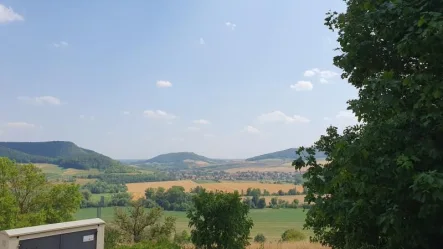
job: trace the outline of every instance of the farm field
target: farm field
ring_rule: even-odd
[[[133,183],[129,183],[125,185],[128,187],[128,192],[132,193],[134,198],[138,198],[143,197],[146,189],[149,188],[157,188],[162,187],[168,189],[174,186],[181,186],[185,188],[185,191],[189,191],[197,186],[201,186],[206,189],[210,191],[218,190],[228,192],[233,192],[236,190],[240,192],[242,191],[246,192],[247,188],[259,188],[263,191],[265,189],[271,193],[275,193],[281,190],[286,192],[290,190],[295,188],[302,193],[304,187],[291,184],[282,184],[262,183],[254,181],[248,182],[239,182],[225,181],[213,183],[214,182],[204,183],[198,183],[191,180],[182,180],[180,181],[169,181],[155,182]]]
[[[253,237],[258,233],[262,233],[270,240],[276,240],[280,239],[282,233],[286,230],[291,228],[295,228],[305,232],[308,236],[312,234],[310,231],[302,230],[306,213],[301,209],[271,209],[267,208],[265,209],[251,209],[249,216],[254,220],[254,225],[251,231],[251,236]],[[172,216],[177,218],[176,225],[176,230],[179,232],[183,230],[188,230],[188,220],[186,216],[186,212],[165,211],[165,216]],[[85,209],[80,209],[75,216],[76,219],[87,219],[96,217],[96,208],[87,208]],[[110,207],[102,208],[102,216],[101,218],[107,222],[111,222],[113,219],[114,208]]]
[[[41,169],[43,173],[47,175],[49,179],[58,177],[62,176],[69,177],[69,176],[82,175],[97,174],[100,172],[96,169],[84,170],[68,168],[69,169],[65,169],[54,164],[36,163],[35,166]]]

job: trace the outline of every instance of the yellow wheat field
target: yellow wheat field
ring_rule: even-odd
[[[174,186],[180,186],[184,187],[186,191],[189,191],[197,186],[201,186],[209,191],[213,191],[217,190],[227,192],[233,192],[236,190],[240,192],[246,192],[248,188],[260,188],[262,191],[265,190],[269,191],[271,194],[282,190],[286,192],[290,190],[296,188],[300,193],[303,189],[303,187],[298,185],[296,186],[292,184],[274,184],[270,183],[250,182],[232,182],[228,181],[213,183],[200,183],[200,184],[190,180],[181,180],[179,181],[169,181],[155,182],[133,183],[129,183],[125,185],[128,187],[128,192],[132,193],[134,198],[138,198],[143,197],[146,189],[149,188],[157,188],[162,187],[168,189]]]

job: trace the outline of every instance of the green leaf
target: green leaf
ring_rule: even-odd
[[[424,16],[421,16],[417,24],[418,27],[421,27],[424,23],[425,25],[426,20],[425,22]]]

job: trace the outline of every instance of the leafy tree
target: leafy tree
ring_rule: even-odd
[[[265,198],[260,198],[257,203],[257,206],[256,207],[260,209],[262,209],[266,207],[266,202]]]
[[[150,207],[159,206],[166,210],[183,211],[187,210],[191,206],[192,202],[190,193],[186,193],[184,188],[181,186],[173,186],[169,189],[165,191],[164,188],[153,189],[155,188],[149,188],[145,190],[146,203],[146,207]]]
[[[116,193],[111,196],[111,200],[108,205],[111,206],[127,206],[130,202],[132,198],[132,196],[130,193],[126,192],[122,192],[120,193]]]
[[[150,238],[154,234],[160,236],[162,232],[169,232],[171,224],[176,221],[172,218],[167,219],[165,223],[167,226],[166,230],[159,224],[163,214],[161,208],[154,208],[147,211],[144,207],[143,202],[143,198],[138,200],[130,202],[130,207],[125,210],[121,208],[116,208],[114,215],[114,221],[117,226],[123,231],[129,234],[134,242],[139,242],[143,240],[144,235]]]
[[[290,189],[287,194],[290,195],[296,195],[297,193],[296,189],[294,188],[295,189]]]
[[[187,215],[191,229],[191,240],[197,249],[242,249],[250,243],[248,242],[250,231],[253,225],[253,221],[248,217],[249,207],[241,202],[240,194],[236,193],[210,192],[204,191],[194,197],[194,208],[189,210]]]
[[[306,235],[300,231],[295,229],[289,229],[284,232],[281,237],[282,241],[299,241],[304,240],[306,239]]]
[[[358,98],[349,101],[349,108],[363,124],[346,128],[341,135],[336,127],[330,127],[315,145],[302,154],[303,158],[292,163],[298,168],[310,166],[305,175],[307,191],[306,202],[315,203],[307,213],[306,226],[314,232],[313,240],[338,248],[355,248],[372,247],[384,249],[393,248],[415,249],[430,248],[443,248],[443,215],[443,168],[441,164],[443,160],[443,63],[442,59],[443,25],[443,1],[383,0],[378,1],[362,0],[346,0],[347,8],[345,13],[330,13],[325,20],[330,29],[338,30],[339,55],[334,58],[334,64],[343,70],[343,77],[358,90]],[[323,166],[316,162],[314,155],[316,149],[325,152],[327,163]]]
[[[263,196],[270,196],[270,192],[269,191],[265,189],[263,192]]]
[[[276,197],[272,197],[269,205],[270,205],[271,208],[277,208],[278,206],[278,198]]]
[[[79,190],[79,186],[74,184],[49,184],[41,170],[31,164],[25,165],[15,163],[6,158],[0,158],[0,230],[28,226],[68,221],[73,219],[73,214],[77,211],[80,206],[82,196]]]
[[[261,243],[267,242],[266,241],[266,237],[261,233],[257,234],[254,238],[254,242]]]

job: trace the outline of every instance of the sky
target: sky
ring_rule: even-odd
[[[346,101],[357,97],[357,90],[340,77],[341,70],[333,65],[333,58],[337,53],[336,34],[324,26],[325,13],[330,10],[343,11],[345,7],[342,0],[280,1],[244,0],[207,1],[201,0],[177,1],[149,1],[143,0],[123,1],[101,0],[90,1],[16,0],[0,0],[0,141],[71,141],[82,147],[91,149],[117,159],[138,159],[149,158],[163,153],[187,151],[215,158],[243,158],[294,147],[313,145],[331,124],[340,128],[357,123],[354,115],[348,111]]]

